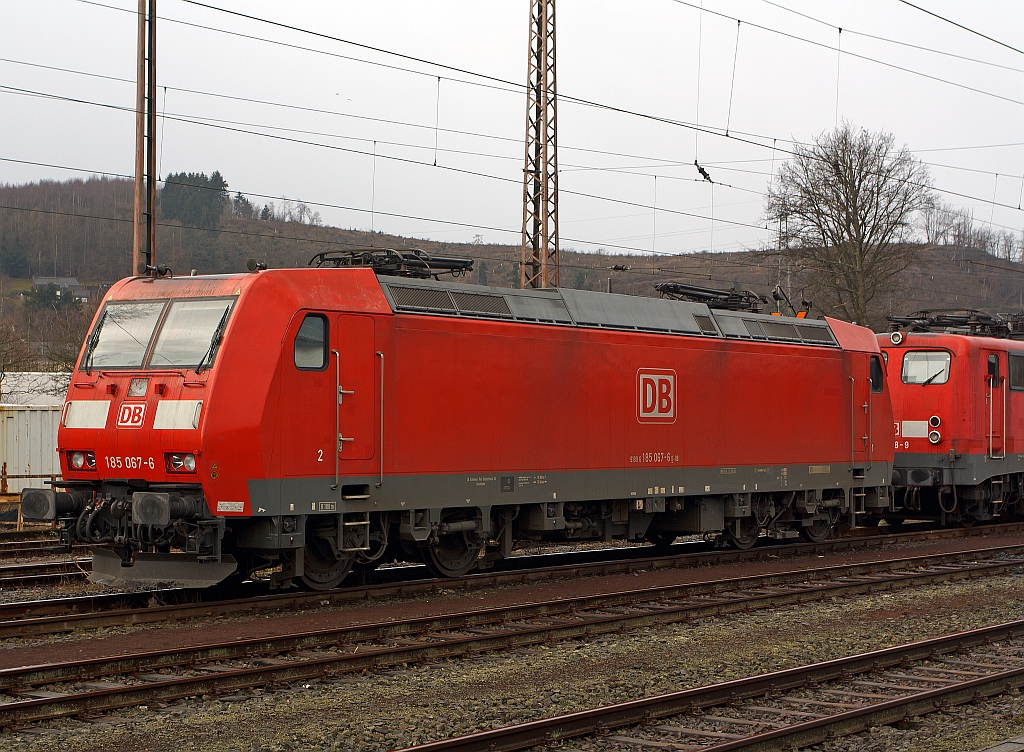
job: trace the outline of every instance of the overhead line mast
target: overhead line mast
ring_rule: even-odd
[[[156,0],[138,0],[137,88],[136,109],[136,147],[132,273],[143,274],[147,267],[155,266],[156,139]]]
[[[530,41],[527,94],[527,117],[523,199],[524,203],[520,288],[559,287],[558,184],[556,122],[555,23],[555,0],[531,0]]]

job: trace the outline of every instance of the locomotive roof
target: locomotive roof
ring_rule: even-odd
[[[465,284],[451,281],[411,280],[378,275],[378,280],[394,312],[476,318],[490,318],[556,325],[670,333],[695,336],[782,342],[837,347],[836,339],[826,321],[764,315],[741,311],[712,311],[706,304],[563,288],[533,289],[509,289]]]
[[[354,268],[320,269],[281,269],[244,274],[124,279],[112,288],[106,299],[140,299],[158,297],[195,297],[239,294],[262,278],[276,278],[293,290],[305,289],[320,304],[332,306],[356,296],[362,305],[371,305],[365,295],[365,280],[376,278],[385,299],[369,307],[379,311],[385,302],[395,313],[504,320],[551,325],[667,333],[697,337],[799,344],[821,347],[863,349],[853,331],[837,322],[760,314],[744,311],[711,310],[706,304],[659,298],[623,295],[565,288],[517,289],[473,285],[447,280],[411,279],[371,274],[371,270]],[[875,336],[869,336],[873,348]]]
[[[890,333],[876,335],[881,347],[891,349],[909,349],[925,347],[941,348],[958,353],[967,353],[981,349],[1003,351],[1024,352],[1024,341],[1017,339],[976,335],[966,336],[960,332],[944,332],[940,331],[926,332],[902,331],[903,338],[899,345],[892,342]]]

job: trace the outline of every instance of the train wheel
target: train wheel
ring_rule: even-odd
[[[740,518],[737,522],[732,524],[740,526],[738,535],[734,532],[729,535],[727,541],[730,546],[739,550],[747,550],[753,547],[756,543],[760,535],[761,530],[759,525],[753,516],[745,518]]]
[[[350,572],[355,561],[355,556],[350,553],[338,552],[329,537],[337,534],[334,526],[319,529],[307,527],[303,566],[302,584],[309,590],[328,590],[337,587]],[[321,530],[325,535],[320,535]]]
[[[435,575],[441,577],[459,577],[470,571],[476,564],[485,541],[470,533],[460,532],[441,536],[436,545],[421,546],[421,551],[425,565]]]
[[[832,530],[832,524],[830,520],[826,519],[817,519],[809,526],[801,526],[800,530],[800,534],[803,539],[812,543],[822,543],[830,537]]]

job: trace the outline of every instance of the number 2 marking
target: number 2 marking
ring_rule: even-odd
[[[318,450],[318,462],[322,462],[323,460],[323,450],[321,449],[322,450]]]

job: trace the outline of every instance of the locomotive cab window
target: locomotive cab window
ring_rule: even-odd
[[[151,368],[177,367],[194,368],[198,371],[211,366],[221,343],[234,299],[210,299],[177,300],[172,302],[162,325],[149,361]]]
[[[869,376],[870,380],[872,393],[878,394],[882,393],[884,380],[883,375],[883,369],[881,359],[876,355],[872,355],[870,362],[870,372]]]
[[[1024,355],[1017,355],[1012,353],[1008,355],[1008,366],[1010,383],[1009,384],[1010,389],[1020,391],[1024,391]]]
[[[327,322],[325,317],[315,314],[309,314],[304,319],[295,338],[294,347],[294,364],[300,370],[322,370],[326,368],[328,360],[327,337]]]
[[[88,371],[93,368],[137,368],[141,367],[152,336],[165,305],[165,301],[109,302],[88,340],[79,370]]]
[[[947,383],[950,372],[951,356],[949,352],[935,351],[911,351],[905,353],[903,361],[902,380],[904,384],[918,384],[925,385]]]

